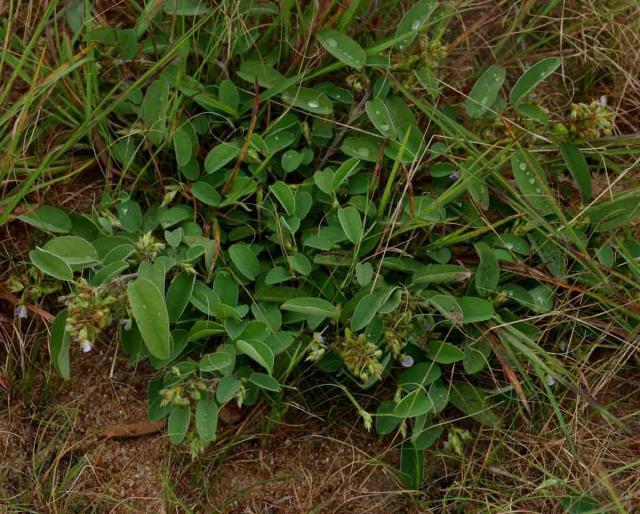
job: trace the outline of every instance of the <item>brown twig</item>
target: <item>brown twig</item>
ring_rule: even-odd
[[[506,350],[498,338],[493,334],[487,331],[486,336],[493,348],[493,350],[508,380],[514,388],[524,407],[528,414],[531,415],[531,411],[525,394],[521,384],[515,372],[509,363],[506,353]]]
[[[249,128],[244,142],[237,160],[229,178],[224,185],[222,190],[223,194],[227,194],[234,182],[241,165],[248,151],[251,140],[257,121],[258,110],[260,102],[259,86],[258,86],[257,79],[254,85],[255,91],[254,100]]]
[[[103,428],[101,434],[103,438],[111,439],[132,438],[153,434],[162,430],[165,424],[165,420],[157,421],[154,422],[145,420],[145,421],[136,422],[132,423],[111,425]]]
[[[34,305],[30,304],[26,304],[25,307],[30,311],[43,319],[47,322],[52,323],[55,318],[52,314]],[[13,304],[17,306],[21,304],[20,300],[14,295],[8,292],[9,291],[0,290],[0,298]]]

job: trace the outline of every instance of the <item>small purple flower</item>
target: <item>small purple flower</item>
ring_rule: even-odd
[[[603,95],[599,98],[598,103],[598,104],[602,106],[606,106],[607,104],[607,96]]]
[[[550,386],[552,386],[556,384],[556,378],[550,375],[548,376],[547,377],[547,384]]]
[[[413,366],[414,362],[414,360],[412,356],[406,354],[401,356],[400,361],[401,366],[408,368]]]
[[[88,341],[84,341],[86,342],[82,343],[82,349],[83,353],[87,353],[91,351],[93,347],[91,343]]]
[[[454,171],[449,175],[449,179],[452,181],[456,181],[460,179],[460,174],[458,171]]]
[[[25,305],[19,305],[15,310],[15,314],[18,318],[22,319],[26,319],[28,315],[28,313],[27,309]]]
[[[132,320],[130,319],[121,319],[120,322],[121,325],[123,325],[124,330],[127,331],[131,330],[132,324]]]

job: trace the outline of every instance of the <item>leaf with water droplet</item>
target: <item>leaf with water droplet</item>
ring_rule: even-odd
[[[479,78],[474,85],[465,103],[468,115],[472,118],[477,118],[481,116],[496,103],[501,88],[505,79],[505,69],[492,64]]]
[[[529,293],[533,301],[532,311],[539,313],[546,313],[553,309],[554,303],[554,291],[549,287],[543,284],[539,284],[539,285],[529,290]]]
[[[521,192],[535,209],[542,213],[550,213],[553,209],[553,205],[552,201],[546,194],[549,187],[543,170],[538,161],[533,154],[526,150],[520,149],[513,153],[511,161],[513,174],[517,184]]]
[[[323,93],[314,89],[302,87],[303,88],[291,88],[282,93],[282,98],[284,102],[293,106],[314,114],[327,115],[333,113],[333,104],[329,98]]]
[[[371,122],[382,135],[388,138],[394,138],[396,135],[396,131],[386,104],[380,98],[375,98],[372,100],[366,102],[365,107],[368,116]]]
[[[425,0],[416,3],[408,10],[399,24],[396,30],[395,37],[397,38],[405,36],[397,46],[401,49],[405,49],[413,42],[418,33],[424,26],[439,4],[434,0]]]
[[[366,53],[357,42],[345,34],[333,29],[324,29],[317,33],[316,37],[325,50],[345,64],[354,68],[359,69],[364,66],[366,59]]]
[[[355,136],[353,137],[347,137],[343,142],[341,146],[342,152],[349,156],[354,158],[371,162],[376,162],[381,140],[368,136]]]
[[[282,154],[281,162],[283,169],[286,173],[290,173],[296,170],[301,164],[304,158],[304,154],[295,150],[288,150]]]
[[[514,106],[521,102],[528,95],[543,81],[555,71],[559,67],[561,60],[556,57],[549,57],[539,61],[528,69],[518,80],[510,92],[509,102]]]

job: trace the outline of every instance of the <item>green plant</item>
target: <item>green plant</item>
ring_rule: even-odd
[[[272,49],[274,27],[287,24],[287,13],[251,3],[242,4],[249,26],[233,25],[234,45],[224,66],[228,79],[196,64],[220,52],[212,33],[228,21],[221,12],[194,2],[165,2],[163,14],[146,8],[134,30],[92,26],[83,36],[96,45],[97,59],[102,63],[143,53],[158,59],[112,103],[116,93],[104,96],[104,120],[113,111],[116,128],[103,129],[125,185],[130,177],[139,188],[132,194],[116,188],[89,217],[43,205],[19,219],[58,235],[29,254],[37,269],[70,285],[69,305],[55,320],[50,347],[53,363],[66,379],[70,375],[69,353],[99,344],[98,334],[117,322],[123,346],[133,363],[147,360],[164,375],[150,384],[150,418],[168,417],[169,438],[177,444],[187,440],[195,453],[215,438],[219,407],[230,401],[252,406],[262,393],[276,401],[292,373],[308,361],[333,379],[355,405],[364,422],[384,435],[399,430],[405,435],[402,469],[407,485],[420,485],[422,453],[441,436],[448,404],[488,426],[500,425],[500,406],[527,399],[516,372],[531,368],[539,382],[574,383],[560,361],[538,345],[541,335],[532,318],[554,311],[556,290],[574,290],[620,312],[627,327],[634,327],[639,313],[618,299],[638,285],[638,248],[629,229],[613,243],[607,232],[635,221],[640,214],[634,194],[593,202],[588,162],[579,144],[610,129],[610,115],[597,107],[597,133],[577,126],[575,115],[569,127],[550,115],[530,94],[561,65],[558,58],[544,58],[526,69],[504,96],[507,71],[495,64],[480,74],[463,105],[436,107],[441,93],[437,65],[447,54],[438,39],[452,13],[429,0],[411,6],[393,35],[378,41],[358,43],[342,30],[326,29],[317,32],[314,50],[325,55],[322,66],[307,74],[281,65],[280,49]],[[374,414],[361,405],[356,393],[382,384],[385,395]],[[490,365],[503,370],[511,385],[497,389],[480,374]],[[566,205],[555,192],[565,167],[575,179],[566,194],[578,199]],[[591,287],[605,280],[616,262],[615,281],[603,292]],[[156,39],[173,50],[159,56]],[[263,21],[272,31],[258,32]]]

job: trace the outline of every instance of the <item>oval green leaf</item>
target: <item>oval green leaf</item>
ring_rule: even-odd
[[[167,430],[170,442],[177,445],[181,443],[185,438],[189,427],[191,415],[189,406],[175,406],[171,412],[168,419]]]
[[[56,255],[66,262],[70,266],[83,267],[97,262],[98,258],[98,253],[91,243],[80,237],[76,236],[60,236],[50,240],[43,246],[43,250],[45,250]]]
[[[481,296],[486,296],[495,290],[499,282],[500,276],[500,271],[498,259],[493,249],[483,242],[479,242],[475,244],[475,248],[480,260],[479,264],[476,270],[475,279],[476,289]]]
[[[41,230],[54,233],[68,233],[72,228],[72,222],[66,212],[60,209],[50,206],[44,205],[32,212],[17,217],[22,221]]]
[[[60,257],[48,251],[38,248],[29,252],[30,259],[35,266],[43,272],[60,280],[69,281],[73,280],[73,272],[70,266]]]
[[[272,372],[275,358],[273,353],[269,346],[263,342],[255,339],[247,340],[238,339],[236,342],[238,350],[249,357],[263,367],[270,373]]]
[[[323,93],[314,89],[302,87],[300,88],[292,88],[282,93],[282,98],[284,102],[290,105],[314,114],[327,115],[333,113],[333,104],[329,98]]]
[[[333,29],[325,29],[318,32],[316,36],[321,45],[325,48],[326,51],[348,66],[358,69],[362,68],[366,61],[366,53],[357,42],[345,34]]]
[[[373,98],[375,99],[366,102],[365,107],[369,119],[376,129],[384,136],[388,138],[393,138],[396,136],[396,132],[391,115],[385,102],[378,98]]]
[[[405,396],[396,406],[393,413],[396,417],[405,418],[416,417],[425,414],[431,410],[432,405],[425,393],[422,389],[416,389]]]
[[[247,244],[241,243],[236,243],[229,248],[228,253],[233,263],[242,274],[242,275],[251,280],[255,280],[260,271],[260,264],[255,254]]]
[[[481,116],[494,105],[505,79],[506,74],[504,69],[495,65],[491,65],[480,77],[474,85],[465,103],[468,115],[472,118],[477,118]]]
[[[458,299],[458,303],[462,309],[463,317],[462,323],[472,323],[484,321],[491,319],[495,312],[492,304],[487,299],[469,296],[465,296]]]
[[[569,170],[577,185],[583,202],[588,202],[592,196],[592,189],[591,176],[587,162],[581,151],[571,142],[565,142],[560,144],[560,152],[567,168]]]
[[[339,311],[334,305],[327,301],[319,298],[305,297],[295,298],[286,301],[281,305],[281,309],[287,311],[305,314],[311,317],[324,317],[337,318],[339,315]]]
[[[397,46],[401,49],[406,49],[413,41],[437,7],[438,3],[434,0],[423,0],[413,5],[406,13],[400,22],[396,30],[395,37],[402,39]]]
[[[513,152],[511,161],[513,174],[517,184],[521,192],[535,209],[544,214],[551,212],[553,209],[553,205],[552,201],[547,194],[549,188],[545,174],[538,161],[532,153],[523,149]]]
[[[426,350],[425,352],[430,359],[440,364],[449,364],[457,362],[463,359],[464,355],[463,351],[453,344],[437,340],[432,340],[427,343]]]
[[[218,422],[218,405],[215,400],[204,397],[200,399],[196,407],[195,416],[195,422],[196,430],[201,441],[205,444],[212,442],[215,438]]]
[[[440,284],[458,282],[463,281],[471,277],[472,272],[463,266],[450,264],[429,264],[422,268],[413,275],[412,283],[423,285]]]
[[[368,326],[375,316],[380,306],[380,299],[378,295],[374,294],[370,294],[361,298],[355,308],[352,317],[350,325],[353,331],[358,331],[363,329]]]
[[[206,172],[210,174],[220,169],[238,156],[240,152],[240,148],[234,144],[228,143],[221,143],[210,150],[205,159],[204,166]]]
[[[66,324],[68,313],[66,308],[58,313],[52,325],[50,343],[50,352],[52,364],[64,380],[70,380],[69,350],[71,339],[66,329]]]
[[[295,213],[295,197],[289,186],[285,183],[281,181],[277,181],[270,187],[271,191],[285,210],[288,215],[291,216]]]
[[[249,381],[258,387],[265,390],[272,392],[280,392],[281,386],[276,379],[269,375],[264,373],[252,373],[249,377]]]
[[[354,244],[358,244],[362,238],[363,234],[363,227],[361,218],[359,212],[355,207],[350,206],[348,207],[338,209],[338,217],[342,228],[348,239]]]
[[[514,106],[518,104],[530,94],[533,89],[555,71],[560,65],[560,59],[556,57],[549,57],[539,61],[528,69],[518,80],[510,92],[509,102]]]
[[[164,298],[157,286],[147,279],[139,278],[128,284],[127,293],[133,316],[137,324],[146,346],[150,353],[159,359],[166,359],[170,356],[171,340],[169,328],[169,318]]]

